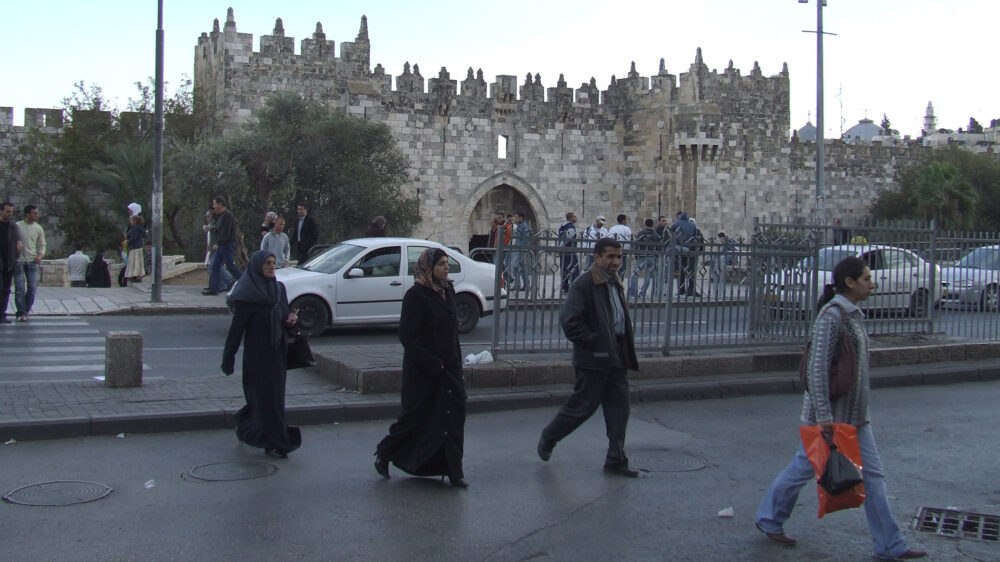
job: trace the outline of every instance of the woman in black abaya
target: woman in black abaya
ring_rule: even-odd
[[[297,321],[296,312],[289,309],[285,287],[275,279],[275,255],[266,251],[257,251],[251,257],[246,271],[228,299],[235,311],[222,357],[222,371],[228,376],[234,372],[235,355],[243,339],[242,381],[246,405],[235,414],[237,436],[240,441],[254,447],[262,448],[267,455],[283,458],[301,445],[301,435],[298,427],[288,427],[285,418],[286,356],[288,343],[285,327],[293,327]]]
[[[404,348],[401,397],[402,411],[384,439],[379,443],[376,453],[375,469],[385,478],[389,478],[389,463],[414,476],[448,476],[452,486],[466,488],[462,466],[466,396],[464,385],[453,285],[448,281],[448,256],[442,249],[432,248],[423,252],[417,262],[414,277],[415,283],[404,296],[400,319],[399,336]]]

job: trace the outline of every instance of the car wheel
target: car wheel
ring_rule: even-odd
[[[930,304],[928,291],[924,289],[917,289],[911,297],[909,312],[909,316],[917,318],[923,318],[928,316]]]
[[[471,295],[464,293],[456,295],[455,301],[458,321],[458,329],[459,333],[467,333],[473,330],[477,325],[480,315],[480,308],[477,299]]]
[[[296,299],[291,303],[291,308],[298,309],[298,321],[297,325],[300,331],[311,337],[319,336],[323,333],[329,322],[329,315],[325,303],[320,299],[314,296],[304,296]]]
[[[996,285],[988,285],[983,292],[980,301],[980,308],[982,311],[993,312],[1000,310],[1000,288]]]

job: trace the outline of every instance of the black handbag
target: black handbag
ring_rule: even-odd
[[[288,344],[286,359],[286,369],[289,370],[313,366],[316,362],[314,358],[309,344],[308,337],[304,334],[298,334]]]
[[[833,442],[832,435],[823,434],[830,448],[830,454],[818,483],[831,495],[838,495],[851,489],[863,481],[860,469],[849,459],[838,451],[836,446]]]

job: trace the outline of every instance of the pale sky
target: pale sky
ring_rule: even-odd
[[[362,15],[368,15],[372,67],[379,63],[393,76],[401,74],[404,62],[417,63],[425,79],[435,77],[444,65],[453,79],[464,80],[468,68],[481,69],[488,84],[498,75],[540,74],[543,86],[554,87],[561,72],[573,89],[594,77],[601,90],[607,89],[611,75],[626,76],[632,60],[643,77],[656,74],[661,57],[672,75],[688,71],[699,46],[709,69],[725,70],[730,59],[745,77],[757,60],[765,76],[777,75],[787,61],[791,83],[791,129],[816,121],[816,36],[802,31],[816,29],[816,0],[801,5],[797,0],[509,0],[502,2],[475,0],[371,0],[367,2],[232,0],[164,0],[165,78],[175,85],[184,73],[193,77],[194,48],[200,33],[210,31],[215,17],[224,23],[227,7],[234,7],[238,31],[253,34],[255,51],[261,35],[271,34],[276,17],[282,17],[286,36],[299,40],[310,37],[320,21],[328,39],[339,43],[355,39]],[[972,116],[985,126],[999,118],[996,23],[1000,21],[1000,2],[989,0],[829,0],[823,11],[824,31],[838,34],[824,38],[826,138],[835,137],[866,116],[878,124],[885,113],[901,134],[919,136],[928,100],[933,102],[939,127],[964,130]],[[77,80],[99,85],[112,103],[122,110],[136,90],[133,84],[153,75],[157,0],[48,1],[0,0],[0,106],[13,106],[15,123],[22,124],[24,107],[59,107]]]

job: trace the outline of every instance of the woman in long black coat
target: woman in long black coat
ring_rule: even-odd
[[[448,256],[442,249],[432,248],[421,253],[416,266],[415,283],[404,296],[400,319],[399,336],[404,348],[401,397],[402,411],[377,449],[375,467],[380,475],[389,479],[388,466],[390,462],[405,472],[418,476],[448,476],[452,486],[467,488],[462,467],[466,397],[463,378],[454,289],[448,279]]]
[[[235,355],[243,339],[242,381],[246,404],[235,416],[237,422],[236,433],[239,440],[251,446],[262,448],[267,455],[283,458],[302,444],[299,428],[287,426],[285,415],[286,358],[288,342],[285,327],[292,327],[298,321],[295,312],[290,310],[284,285],[275,280],[275,255],[266,251],[257,251],[251,257],[246,271],[228,299],[235,311],[222,357],[222,371],[227,375],[233,374]]]

